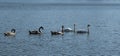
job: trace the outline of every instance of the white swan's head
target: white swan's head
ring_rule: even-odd
[[[88,24],[87,27],[90,27],[92,25]]]

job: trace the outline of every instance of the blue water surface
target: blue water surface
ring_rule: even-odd
[[[82,5],[78,4],[74,5],[75,4],[71,5],[62,4],[56,5],[34,4],[15,4],[17,3],[11,4],[8,3],[4,4],[0,4],[0,56],[119,56],[120,54],[120,31],[119,32],[120,24],[120,9],[119,5],[114,6],[108,5]],[[69,27],[73,29],[73,24],[76,24],[76,30],[82,29],[86,29],[87,24],[90,24],[90,34],[79,34],[71,32],[72,33],[64,33],[64,35],[51,36],[50,31],[58,31],[61,29],[61,25],[64,25],[65,27]],[[42,35],[29,35],[28,31],[31,30],[37,29],[41,26],[42,26],[45,28]],[[3,32],[9,31],[13,28],[17,29],[16,30],[16,36],[14,37],[10,36],[8,37],[4,36]]]

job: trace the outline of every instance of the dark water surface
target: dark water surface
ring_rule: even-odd
[[[0,4],[0,56],[119,56],[120,54],[120,30],[119,32],[120,26],[120,6],[113,6],[109,5],[105,6],[101,5],[102,6],[94,5],[88,6],[90,5],[81,6],[83,5],[49,5],[51,6],[47,5],[27,5],[21,4],[23,5],[13,4],[14,5],[8,4]],[[83,28],[86,29],[86,25],[89,24],[91,25],[90,29],[90,33],[89,35],[85,34],[67,33],[64,34],[64,36],[59,35],[57,36],[51,36],[50,31],[53,30],[59,30],[62,24],[63,26],[73,28],[73,27],[74,22],[76,25],[76,30]],[[29,35],[28,32],[30,30],[37,29],[41,26],[42,26],[45,28],[43,32],[45,33],[41,35]],[[3,34],[4,32],[9,31],[13,28],[15,28],[17,33],[15,37],[5,37]]]

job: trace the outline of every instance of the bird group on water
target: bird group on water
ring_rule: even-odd
[[[89,34],[89,29],[90,25],[88,23],[87,28],[88,29],[84,29],[76,30],[76,24],[74,24],[74,28],[73,29],[71,28],[64,28],[63,24],[62,26],[61,29],[62,27],[61,31],[50,31],[51,35],[63,35],[65,31],[66,32],[72,32],[82,34],[84,33]],[[35,35],[44,33],[40,30],[44,30],[44,27],[42,26],[37,30],[30,30],[28,31],[30,35]],[[7,32],[4,33],[5,36],[15,36],[16,34],[16,30],[15,29],[11,29],[11,31]]]

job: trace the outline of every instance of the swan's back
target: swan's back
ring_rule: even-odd
[[[4,33],[5,36],[13,36],[17,33],[9,32]]]
[[[79,33],[88,33],[88,31],[84,29],[79,29],[79,30],[75,32]]]
[[[66,28],[65,27],[64,32],[69,32],[74,31],[70,28]]]
[[[33,31],[29,31],[29,34],[39,34],[42,33],[35,30]]]
[[[62,32],[55,32],[51,31],[51,35],[59,35],[64,33]]]

